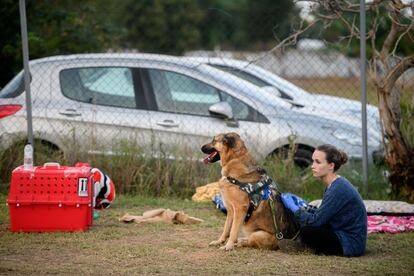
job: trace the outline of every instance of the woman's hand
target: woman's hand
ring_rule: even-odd
[[[297,196],[290,193],[282,193],[281,196],[282,201],[285,207],[289,209],[294,213],[295,212],[301,207],[306,207],[307,204],[304,200]]]

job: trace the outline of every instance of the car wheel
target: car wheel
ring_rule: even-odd
[[[309,167],[312,163],[312,152],[311,152],[308,150],[299,148],[296,152],[294,158],[294,163],[299,167],[304,169],[305,168]]]
[[[293,157],[294,164],[299,167],[299,168],[304,169],[308,167],[312,164],[312,156],[314,149],[310,147],[299,145]],[[284,147],[274,151],[271,155],[272,156],[276,156],[280,159],[285,160],[288,158],[289,147]]]

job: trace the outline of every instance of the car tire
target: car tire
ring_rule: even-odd
[[[296,152],[294,158],[295,165],[296,165],[301,168],[304,169],[308,167],[312,164],[312,155],[313,153],[306,149],[304,149],[299,148]]]
[[[294,164],[298,167],[302,169],[306,169],[308,167],[312,164],[312,160],[313,148],[307,147],[298,146],[298,147],[293,158]],[[289,149],[288,147],[284,147],[274,151],[271,155],[271,156],[275,156],[275,155],[279,158],[285,160],[288,158],[288,153]]]

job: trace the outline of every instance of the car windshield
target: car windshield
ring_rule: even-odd
[[[293,99],[291,96],[286,93],[279,87],[277,87],[270,83],[260,78],[249,72],[244,71],[235,67],[225,66],[227,65],[208,64],[220,70],[222,70],[236,76],[253,84],[261,88],[266,88],[273,87],[275,88],[275,92],[277,92],[278,96],[285,100],[287,100],[292,101]]]
[[[25,88],[24,81],[24,71],[22,71],[12,79],[0,92],[0,98],[13,98],[18,96],[23,93]]]
[[[228,67],[230,66],[225,66],[214,64],[209,64],[212,66],[218,69],[225,71],[234,75],[247,81],[252,83],[257,86],[262,87],[272,86],[271,85],[271,84],[264,81],[250,74],[236,68]]]
[[[307,97],[310,93],[306,91],[292,83],[284,79],[269,71],[264,69],[259,66],[254,65],[250,67],[255,71],[255,75],[259,75],[266,79],[273,86],[277,86],[279,90],[282,89],[287,91],[291,91],[294,92],[289,94],[295,98],[292,100],[296,100],[296,96],[294,95],[298,95],[301,97]]]
[[[198,67],[201,72],[210,76],[215,80],[220,82],[226,86],[230,86],[232,90],[239,92],[235,94],[244,95],[241,97],[246,97],[251,100],[259,102],[266,105],[278,106],[279,108],[283,107],[288,108],[292,108],[292,103],[283,99],[278,93],[272,93],[269,91],[267,91],[263,88],[267,87],[261,88],[246,80],[235,75],[208,64],[202,67]],[[258,93],[259,89],[261,93]],[[225,72],[221,74],[220,72]],[[251,104],[255,105],[254,103]]]

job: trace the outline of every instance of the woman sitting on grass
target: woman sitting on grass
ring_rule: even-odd
[[[299,207],[298,198],[291,194],[283,194],[282,197],[283,204],[294,213],[296,219],[301,226],[300,235],[300,241],[295,241],[296,245],[300,243],[313,250],[318,254],[350,256],[360,256],[365,253],[367,236],[367,213],[362,199],[358,192],[347,179],[336,174],[336,172],[341,166],[347,162],[348,158],[346,154],[331,145],[321,145],[314,152],[312,158],[313,159],[312,170],[314,176],[320,178],[326,186],[321,205],[318,209],[309,210]],[[283,243],[290,242],[284,239],[280,244],[283,251]]]

